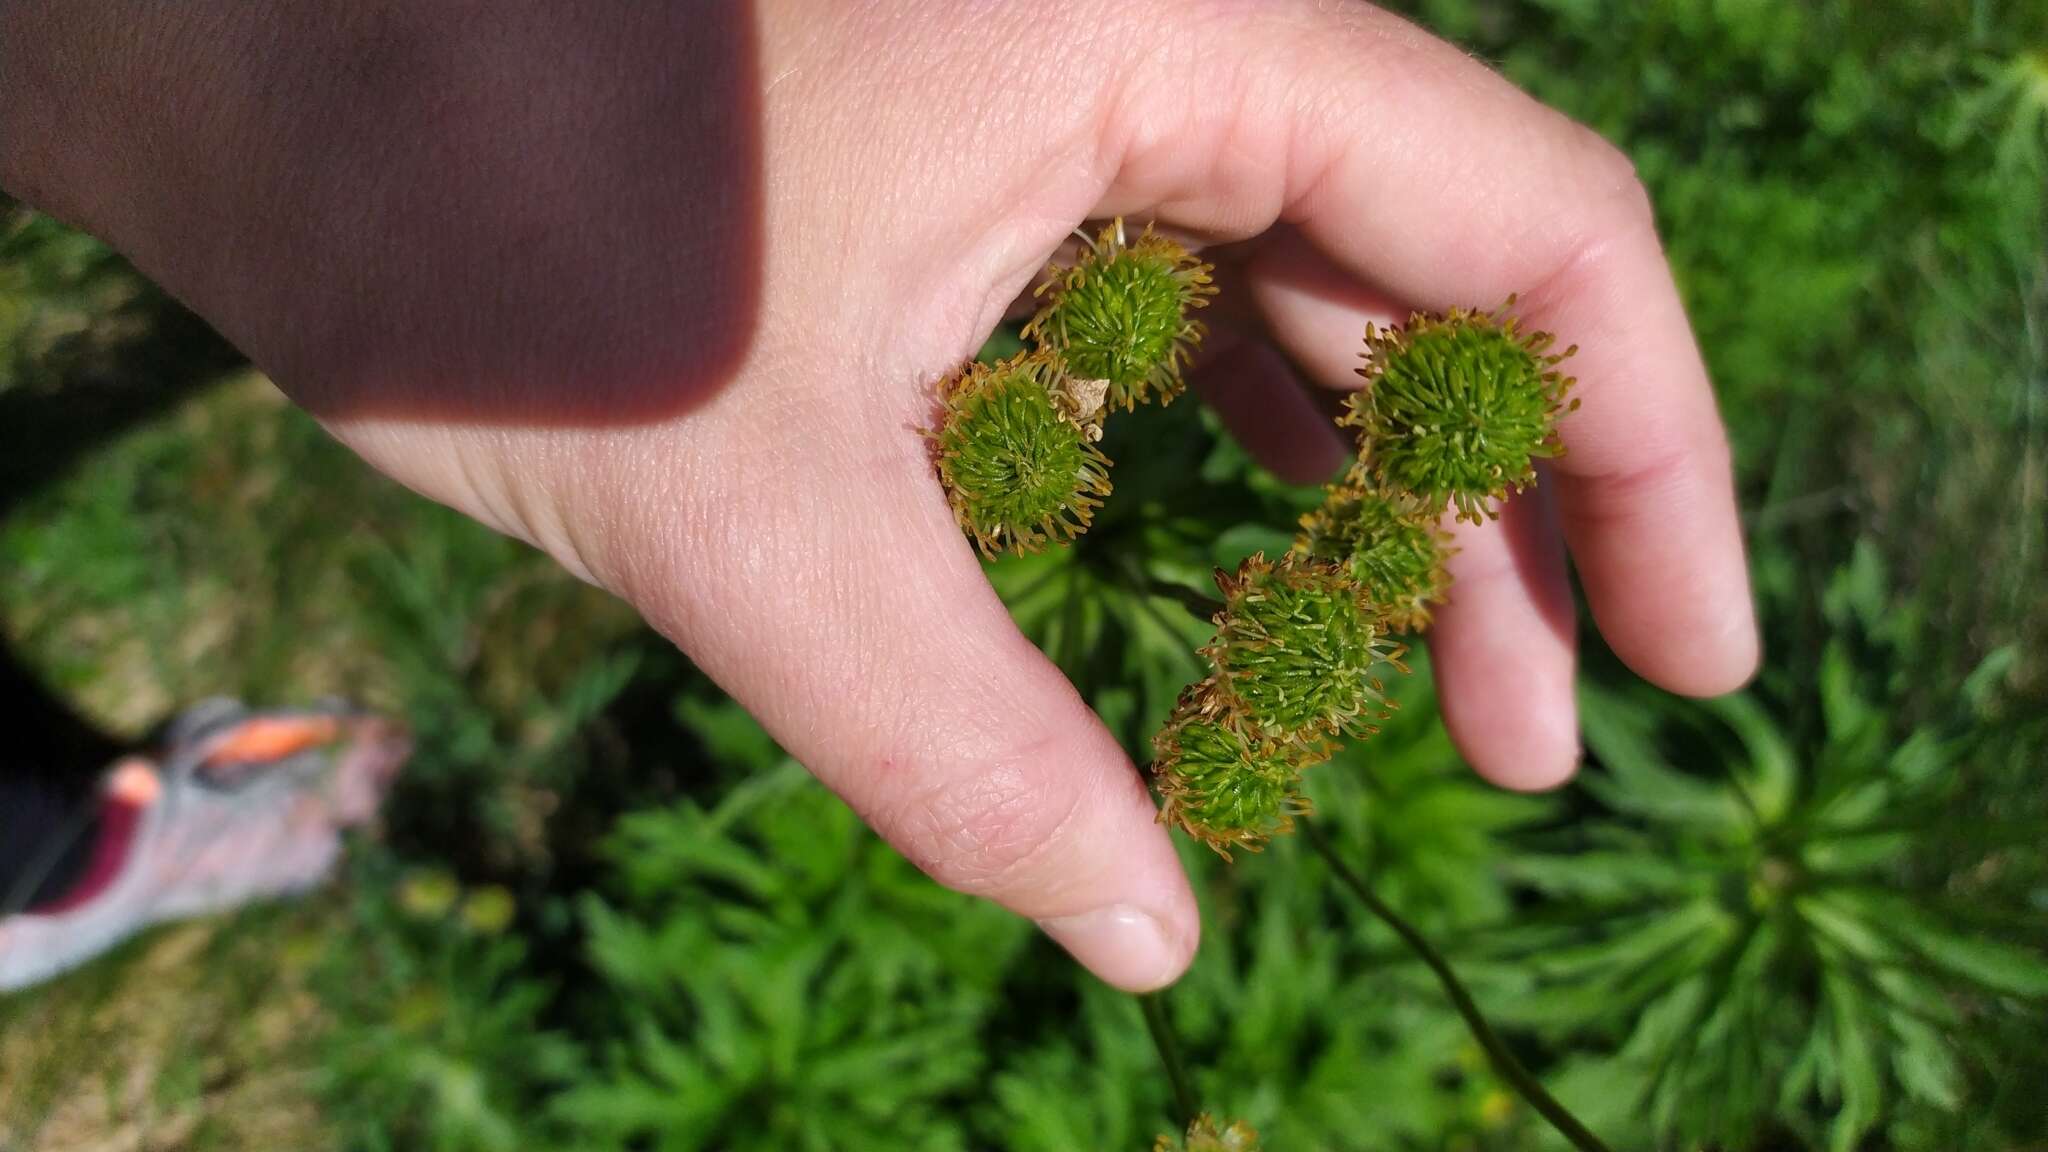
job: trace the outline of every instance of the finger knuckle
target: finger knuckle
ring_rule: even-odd
[[[1572,508],[1573,519],[1602,530],[1637,531],[1645,515],[1662,515],[1665,508],[1690,505],[1699,492],[1724,488],[1731,468],[1731,452],[1726,433],[1718,426],[1689,426],[1646,429],[1632,446],[1625,459],[1589,478]]]
[[[1057,868],[1057,855],[1080,804],[1077,797],[1061,797],[1032,766],[1044,764],[1042,744],[1011,754],[987,757],[954,766],[933,782],[915,790],[881,820],[884,833],[910,861],[945,887],[972,895],[997,896],[1024,886]]]
[[[1632,157],[1623,149],[1590,127],[1573,122],[1571,130],[1575,151],[1580,157],[1579,167],[1585,175],[1590,201],[1599,207],[1604,218],[1623,222],[1627,227],[1654,228],[1654,207],[1651,195]]]

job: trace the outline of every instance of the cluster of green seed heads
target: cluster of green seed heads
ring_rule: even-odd
[[[1365,388],[1351,396],[1339,424],[1358,432],[1358,459],[1302,523],[1290,550],[1274,561],[1255,554],[1232,573],[1215,573],[1221,600],[1204,680],[1185,691],[1154,745],[1153,775],[1165,820],[1222,853],[1257,849],[1309,810],[1300,786],[1304,771],[1333,755],[1337,738],[1370,736],[1389,708],[1381,678],[1388,670],[1405,672],[1393,634],[1423,632],[1449,591],[1449,537],[1437,524],[1445,507],[1475,524],[1496,514],[1499,503],[1536,480],[1536,461],[1562,453],[1555,421],[1577,404],[1559,367],[1576,349],[1554,354],[1549,334],[1520,330],[1511,298],[1500,309],[1413,315],[1400,329],[1365,328]],[[1149,227],[1131,243],[1120,220],[1107,226],[1071,267],[1051,267],[1038,292],[1043,304],[1023,331],[1035,348],[994,365],[970,364],[941,385],[939,426],[927,434],[956,520],[984,555],[1031,551],[1081,535],[1110,491],[1109,462],[1095,447],[1106,412],[1174,399],[1203,327],[1190,316],[1214,294],[1207,265]]]
[[[1358,430],[1360,467],[1373,486],[1382,492],[1408,495],[1433,509],[1453,504],[1459,517],[1476,523],[1495,515],[1499,500],[1536,482],[1535,461],[1562,454],[1555,426],[1558,417],[1578,404],[1566,397],[1574,381],[1558,369],[1577,347],[1553,355],[1551,335],[1519,331],[1512,299],[1493,313],[1455,309],[1443,316],[1416,314],[1399,330],[1367,326],[1363,389],[1351,395],[1340,423]]]
[[[1562,376],[1547,333],[1522,333],[1505,306],[1492,314],[1458,309],[1441,316],[1416,315],[1399,331],[1366,331],[1367,388],[1350,398],[1342,424],[1360,430],[1359,457],[1341,481],[1326,487],[1321,505],[1304,517],[1288,555],[1275,564],[1255,555],[1234,574],[1216,573],[1224,603],[1209,647],[1210,676],[1184,696],[1155,744],[1154,777],[1163,801],[1161,818],[1227,856],[1235,848],[1255,850],[1309,809],[1300,789],[1303,772],[1331,755],[1334,737],[1365,738],[1389,707],[1379,677],[1384,668],[1405,672],[1390,633],[1422,633],[1449,592],[1449,538],[1437,521],[1446,505],[1474,523],[1495,514],[1497,503],[1535,480],[1534,461],[1563,451],[1554,428],[1572,381]]]
[[[1499,503],[1537,481],[1537,461],[1562,454],[1556,421],[1578,405],[1559,366],[1576,348],[1553,354],[1550,334],[1520,330],[1512,297],[1498,310],[1415,314],[1398,330],[1366,325],[1362,390],[1350,396],[1338,424],[1358,432],[1357,459],[1306,516],[1288,551],[1272,561],[1259,553],[1214,578],[1221,598],[1204,679],[1183,691],[1166,726],[1154,737],[1153,784],[1161,799],[1160,819],[1223,854],[1258,850],[1309,812],[1303,775],[1333,755],[1340,739],[1369,737],[1392,707],[1380,679],[1386,670],[1406,673],[1394,633],[1422,633],[1449,592],[1449,537],[1438,524],[1446,507],[1475,524],[1498,515]],[[1023,331],[1035,348],[997,364],[968,364],[940,385],[938,425],[925,433],[957,523],[986,557],[1068,542],[1085,531],[1110,490],[1108,459],[1096,449],[1106,412],[1173,400],[1203,327],[1189,316],[1214,294],[1208,266],[1149,228],[1131,244],[1119,219],[1103,231],[1072,268],[1052,267],[1037,291],[1044,303]],[[1240,1122],[1221,1126],[1203,1114],[1181,1136],[1160,1136],[1153,1152],[1258,1152],[1257,1134]],[[1435,954],[1355,880],[1352,890],[1429,959]],[[1159,1041],[1179,1099],[1193,1111],[1169,1044]],[[1439,958],[1432,963],[1455,1001],[1470,1004]],[[1534,1081],[1516,1083],[1539,1108],[1548,1097]],[[1575,1130],[1545,1111],[1569,1137]]]
[[[1154,1152],[1259,1152],[1259,1137],[1252,1128],[1241,1122],[1232,1122],[1220,1127],[1211,1116],[1204,1114],[1196,1117],[1189,1127],[1184,1140],[1168,1135],[1160,1136],[1154,1147]]]
[[[1109,489],[1109,460],[1096,450],[1105,413],[1156,398],[1163,404],[1183,390],[1182,372],[1204,330],[1187,316],[1213,293],[1208,268],[1177,243],[1147,228],[1136,243],[1127,243],[1121,219],[1105,228],[1072,268],[1052,267],[1037,293],[1045,303],[1023,332],[1036,348],[995,365],[969,364],[941,383],[939,425],[929,432],[940,476],[956,519],[984,555],[1034,551],[1049,541],[1064,543],[1084,532]]]

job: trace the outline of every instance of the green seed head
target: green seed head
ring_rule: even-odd
[[[1281,740],[1259,732],[1225,702],[1214,681],[1205,681],[1184,692],[1168,725],[1154,738],[1154,784],[1162,799],[1161,821],[1177,826],[1228,859],[1232,849],[1259,850],[1269,837],[1291,830],[1294,817],[1308,812],[1307,800],[1300,793],[1301,772],[1329,757],[1333,748],[1322,739]]]
[[[1204,651],[1216,669],[1221,691],[1250,727],[1280,739],[1338,733],[1369,736],[1388,709],[1379,675],[1386,667],[1398,668],[1399,648],[1384,637],[1376,606],[1340,564],[1290,555],[1273,564],[1254,554],[1233,575],[1217,572],[1217,582],[1225,600],[1216,637]]]
[[[1251,1127],[1241,1122],[1233,1122],[1224,1127],[1218,1127],[1217,1122],[1207,1114],[1199,1115],[1190,1125],[1184,1142],[1169,1135],[1161,1135],[1155,1145],[1154,1152],[1259,1152],[1259,1137]]]
[[[1431,605],[1443,602],[1451,582],[1444,563],[1451,551],[1431,512],[1412,502],[1389,498],[1359,483],[1357,476],[1348,476],[1343,483],[1326,487],[1323,505],[1302,518],[1292,555],[1341,564],[1376,608],[1389,631],[1415,633],[1426,629],[1431,620]]]
[[[1095,428],[1071,416],[1070,392],[1057,357],[1035,351],[993,365],[973,364],[941,385],[942,416],[937,430],[926,433],[933,443],[938,471],[959,524],[984,554],[1036,551],[1049,540],[1067,541],[1084,532],[1110,488],[1107,459],[1093,446]]]
[[[1577,349],[1552,355],[1550,334],[1521,332],[1509,311],[1513,298],[1493,314],[1456,309],[1444,316],[1416,314],[1399,330],[1366,329],[1366,388],[1350,396],[1342,423],[1360,430],[1360,461],[1375,488],[1412,494],[1432,510],[1450,501],[1461,518],[1477,522],[1496,513],[1495,502],[1535,481],[1534,461],[1563,453],[1554,422],[1578,403],[1565,397],[1573,382],[1556,367]]]
[[[1178,244],[1147,229],[1135,244],[1126,243],[1121,219],[1104,229],[1095,243],[1072,268],[1052,267],[1037,292],[1045,301],[1023,334],[1060,354],[1076,379],[1107,381],[1107,405],[1128,410],[1152,398],[1166,404],[1183,390],[1182,372],[1191,351],[1205,333],[1202,325],[1187,315],[1214,294],[1207,266]]]

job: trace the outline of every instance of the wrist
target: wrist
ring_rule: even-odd
[[[133,119],[122,98],[122,89],[140,85],[132,43],[125,44],[113,6],[72,5],[41,0],[0,0],[0,190],[30,205],[99,232],[132,145],[125,137]]]
[[[0,190],[105,239],[130,254],[166,230],[163,205],[206,193],[207,169],[233,127],[227,114],[256,53],[247,21],[231,19],[232,10],[196,2],[71,4],[58,0],[0,0]]]

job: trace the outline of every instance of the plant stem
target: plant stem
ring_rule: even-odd
[[[1153,578],[1132,564],[1129,568],[1132,589],[1142,594],[1173,600],[1199,619],[1210,620],[1223,606],[1223,601],[1214,595],[1169,581]]]
[[[1477,1042],[1487,1054],[1497,1073],[1527,1102],[1581,1152],[1609,1152],[1608,1147],[1540,1084],[1499,1037],[1442,955],[1412,926],[1373,892],[1366,882],[1345,863],[1318,824],[1312,820],[1303,820],[1304,835],[1354,897],[1398,935],[1432,971]]]
[[[1137,995],[1150,1034],[1157,1049],[1174,1098],[1179,1130],[1185,1131],[1193,1122],[1200,1108],[1188,1079],[1171,1023],[1165,1011],[1164,992]]]

